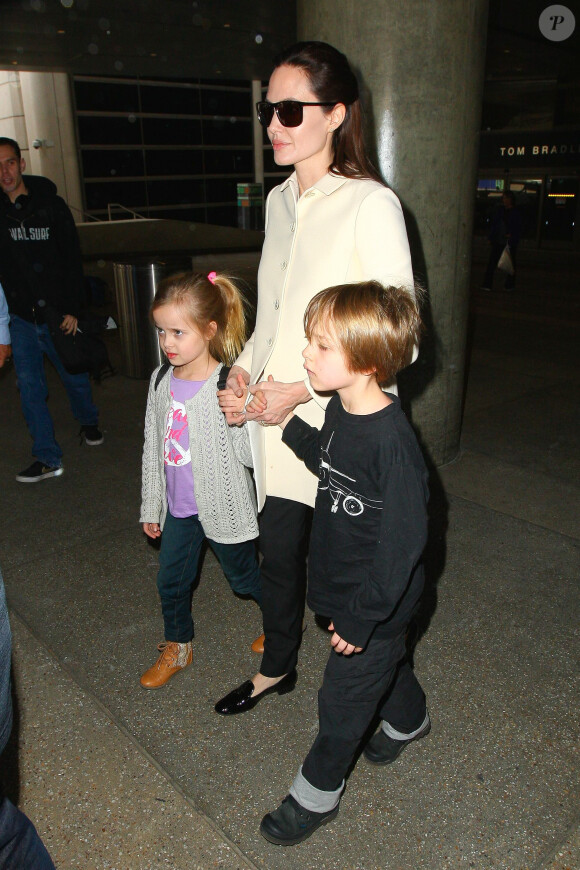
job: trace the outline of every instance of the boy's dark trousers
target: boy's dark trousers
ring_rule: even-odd
[[[411,733],[420,727],[426,716],[426,702],[424,693],[407,660],[405,644],[405,628],[395,637],[381,638],[373,635],[363,653],[346,656],[332,652],[326,667],[322,686],[319,692],[319,733],[302,766],[302,774],[309,783],[321,791],[333,792],[340,788],[353,761],[362,739],[376,714],[401,733]]]

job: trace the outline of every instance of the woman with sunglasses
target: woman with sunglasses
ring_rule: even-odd
[[[317,292],[329,286],[372,279],[388,284],[413,286],[410,252],[401,206],[395,194],[384,185],[365,153],[358,85],[345,56],[331,46],[320,42],[299,42],[277,57],[265,99],[257,104],[258,116],[271,142],[276,164],[295,168],[293,174],[269,194],[266,209],[266,234],[258,275],[258,310],[255,330],[230,373],[226,389],[219,394],[220,404],[230,424],[249,422],[260,516],[261,571],[263,594],[264,653],[259,673],[220,700],[214,709],[225,716],[250,710],[267,694],[291,692],[296,682],[297,654],[302,635],[309,527],[318,481],[281,440],[282,430],[277,426],[294,408],[305,421],[320,429],[329,395],[317,394],[305,376],[301,352],[305,344],[303,318],[307,304]]]

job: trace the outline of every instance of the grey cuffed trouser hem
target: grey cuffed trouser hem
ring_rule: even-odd
[[[301,766],[290,789],[290,795],[303,807],[311,812],[322,813],[328,812],[334,809],[338,805],[345,783],[344,779],[336,791],[325,791],[318,789],[307,781],[302,772],[302,766]]]
[[[404,741],[410,740],[417,736],[427,725],[430,721],[428,711],[423,722],[418,729],[410,733],[406,733],[400,732],[395,729],[387,722],[383,720],[381,726],[384,733],[389,737],[395,740]]]

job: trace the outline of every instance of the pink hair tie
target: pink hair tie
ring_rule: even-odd
[[[213,284],[215,284],[215,280],[217,276],[217,275],[216,271],[211,271],[207,276],[208,280]]]

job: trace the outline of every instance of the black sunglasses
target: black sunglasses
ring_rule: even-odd
[[[261,125],[267,128],[271,122],[275,111],[279,121],[284,127],[297,127],[301,125],[303,121],[303,106],[333,106],[337,104],[333,102],[305,102],[294,100],[283,100],[275,103],[264,101],[257,102],[256,106],[258,118]]]

